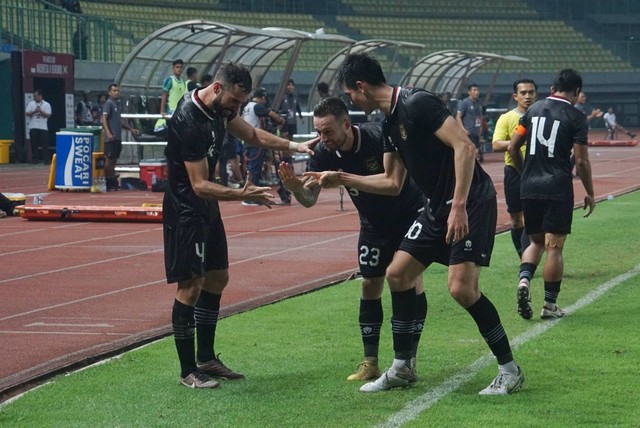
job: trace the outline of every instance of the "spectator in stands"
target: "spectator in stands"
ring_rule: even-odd
[[[160,113],[165,117],[172,114],[175,110],[180,99],[187,91],[187,84],[181,77],[184,66],[184,63],[182,59],[177,59],[172,62],[172,68],[173,74],[165,79],[163,83],[160,109]]]
[[[517,311],[523,319],[531,319],[533,315],[531,303],[530,283],[545,251],[547,255],[543,270],[544,288],[544,301],[541,313],[541,319],[555,319],[563,317],[565,313],[557,304],[564,270],[563,249],[567,236],[571,231],[574,202],[574,190],[569,159],[573,149],[580,178],[585,189],[584,208],[588,210],[584,217],[588,217],[595,208],[594,192],[588,152],[588,124],[584,115],[573,107],[582,87],[582,77],[572,69],[563,69],[556,75],[552,87],[552,95],[533,104],[521,119],[513,135],[508,148],[516,169],[521,172],[521,194],[526,233],[530,236],[531,243],[524,251],[519,271],[519,282],[517,292]],[[520,148],[527,142],[527,148],[524,160]]]
[[[465,130],[467,134],[476,147],[476,157],[481,163],[483,160],[483,154],[481,142],[481,132],[483,117],[483,111],[482,106],[478,100],[480,93],[479,86],[473,83],[468,86],[468,97],[463,100],[458,107],[457,116],[457,121]]]
[[[186,71],[187,77],[187,91],[190,91],[199,87],[200,85],[198,82],[198,72],[196,68],[192,67],[188,67]]]
[[[102,121],[103,131],[105,135],[105,146],[104,150],[106,159],[104,168],[104,172],[107,182],[107,190],[118,190],[118,180],[115,172],[115,168],[122,149],[122,128],[129,130],[136,136],[139,130],[130,127],[127,123],[122,124],[120,101],[120,88],[116,83],[109,85],[108,91],[109,97],[104,106],[102,113]]]
[[[72,49],[75,59],[80,60],[88,60],[88,35],[85,22],[80,22],[77,27],[72,36]]]
[[[504,183],[504,190],[507,209],[510,216],[511,236],[513,244],[520,258],[524,250],[529,244],[528,236],[524,231],[524,223],[520,195],[520,173],[515,169],[513,161],[507,150],[514,131],[518,125],[520,119],[535,101],[537,96],[537,86],[532,79],[519,79],[514,82],[512,98],[516,101],[517,107],[501,115],[496,123],[492,145],[494,152],[505,152]],[[523,156],[526,147],[522,146]]]
[[[360,232],[357,246],[360,271],[363,276],[359,315],[361,335],[364,351],[364,360],[346,380],[376,380],[381,374],[378,363],[378,352],[381,328],[383,323],[383,308],[381,298],[384,287],[385,272],[405,234],[426,204],[426,199],[410,178],[406,177],[397,196],[378,195],[362,191],[347,191],[358,211],[360,219]],[[313,123],[322,141],[314,148],[315,155],[310,158],[309,170],[319,172],[329,170],[368,175],[378,174],[383,172],[383,158],[382,123],[351,124],[346,105],[337,96],[323,99],[314,109]],[[291,165],[282,162],[279,169],[284,184],[304,207],[310,207],[316,204],[321,188],[316,180],[306,177],[301,180],[297,177]],[[427,311],[427,302],[421,275],[415,280],[416,304],[416,319],[412,347],[412,359],[414,363]]]
[[[29,133],[31,148],[31,158],[33,163],[37,163],[40,159],[46,164],[50,163],[49,144],[49,140],[48,119],[52,113],[51,105],[43,99],[42,90],[36,89],[33,95],[33,100],[29,102],[26,108],[25,113],[27,117],[27,125]],[[40,148],[40,156],[36,153]]]
[[[329,85],[325,82],[319,82],[317,85],[316,89],[319,96],[321,100],[330,97]]]
[[[266,130],[267,126],[266,120],[270,119],[281,126],[285,124],[285,120],[279,114],[267,107],[267,93],[265,88],[255,88],[252,99],[242,110],[242,118],[248,123],[255,128]],[[257,185],[262,186],[271,185],[261,180],[263,166],[267,149],[255,146],[249,143],[245,143],[245,150],[247,161],[247,169],[252,178]],[[278,192],[283,204],[289,205],[291,201],[290,196],[284,187],[280,186]],[[241,204],[250,206],[258,204],[248,200],[244,200]]]
[[[92,125],[93,121],[91,112],[93,105],[89,98],[91,94],[87,91],[82,91],[82,99],[78,103],[75,110],[75,122],[77,126],[85,126]]]
[[[81,8],[80,1],[78,0],[61,0],[61,4],[60,2],[61,7],[72,13],[74,13],[78,14],[82,13]]]
[[[616,115],[613,107],[608,107],[608,111],[603,116],[608,132],[607,139],[612,140],[616,140],[616,131],[620,130],[622,131],[631,138],[635,138],[636,134],[632,133],[617,123]]]

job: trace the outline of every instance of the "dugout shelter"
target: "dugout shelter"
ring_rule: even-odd
[[[503,62],[507,61],[511,62],[530,63],[527,58],[516,56],[506,56],[490,53],[474,52],[458,50],[446,50],[432,53],[418,60],[413,67],[406,72],[399,82],[400,86],[422,88],[435,93],[441,93],[450,92],[454,98],[459,98],[461,94],[466,93],[466,86],[469,82],[469,78],[481,68],[490,64],[496,65],[489,88],[485,92],[485,104],[490,98]]]
[[[172,73],[172,61],[180,57],[188,66],[197,68],[201,74],[208,73],[214,75],[220,66],[227,62],[241,63],[249,69],[252,76],[254,87],[260,87],[266,74],[277,60],[286,55],[286,65],[281,77],[279,88],[272,101],[272,105],[278,105],[284,93],[287,81],[291,77],[302,43],[321,41],[325,43],[335,43],[337,48],[354,44],[355,40],[339,35],[324,34],[321,30],[314,33],[282,28],[257,28],[200,20],[189,20],[168,25],[151,34],[136,46],[127,57],[120,68],[115,81],[120,85],[123,96],[138,95],[155,95],[161,93],[163,80]]]

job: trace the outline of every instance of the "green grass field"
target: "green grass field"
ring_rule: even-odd
[[[227,365],[246,374],[247,380],[228,382],[213,390],[191,390],[178,385],[179,368],[172,337],[128,353],[116,359],[57,379],[0,408],[0,427],[153,427],[157,426],[234,427],[342,427],[409,426],[504,427],[640,426],[639,362],[640,240],[639,192],[599,203],[591,218],[583,219],[581,210],[575,212],[573,231],[565,248],[565,276],[558,304],[570,313],[561,321],[521,320],[515,308],[518,262],[508,234],[497,236],[491,267],[482,271],[481,287],[496,305],[526,377],[522,391],[507,397],[487,397],[476,394],[497,375],[496,365],[470,316],[447,294],[445,267],[433,266],[424,276],[430,308],[416,367],[420,378],[416,387],[373,394],[358,393],[359,383],[350,383],[345,380],[362,358],[358,325],[359,281],[351,281],[220,320],[216,348]],[[390,364],[392,357],[388,292],[384,295],[385,315],[380,357],[382,365]],[[539,315],[543,295],[541,270],[533,281],[534,310]]]

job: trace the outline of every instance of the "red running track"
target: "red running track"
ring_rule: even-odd
[[[133,223],[38,222],[15,218],[0,219],[0,341],[0,402],[55,373],[75,368],[168,334],[174,286],[165,284],[161,225]],[[244,207],[238,202],[223,202],[221,206],[229,242],[231,279],[222,301],[222,315],[239,312],[310,290],[344,279],[356,272],[356,245],[358,233],[358,214],[345,195],[344,211],[340,211],[340,196],[337,189],[322,191],[318,205],[308,210],[296,203],[289,207]],[[640,147],[590,147],[597,199],[634,190],[640,188]],[[44,204],[140,206],[144,202],[161,202],[161,194],[136,191],[121,191],[104,194],[73,192],[50,192],[44,196]],[[44,166],[0,165],[0,192],[45,193],[48,172]],[[499,211],[498,231],[507,230],[509,223],[502,190],[502,154],[488,154],[483,166],[493,178],[498,192]],[[579,181],[575,179],[576,201],[580,202],[585,194]]]

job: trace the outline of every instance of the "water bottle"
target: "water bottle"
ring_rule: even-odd
[[[100,192],[105,193],[107,192],[107,188],[106,177],[102,176],[100,177],[99,178],[99,186]]]
[[[153,172],[151,176],[151,182],[152,186],[156,184],[157,182],[157,176],[155,172]]]
[[[92,194],[93,193],[97,193],[100,192],[99,183],[99,181],[100,177],[94,176],[93,179],[92,185],[90,190]]]

